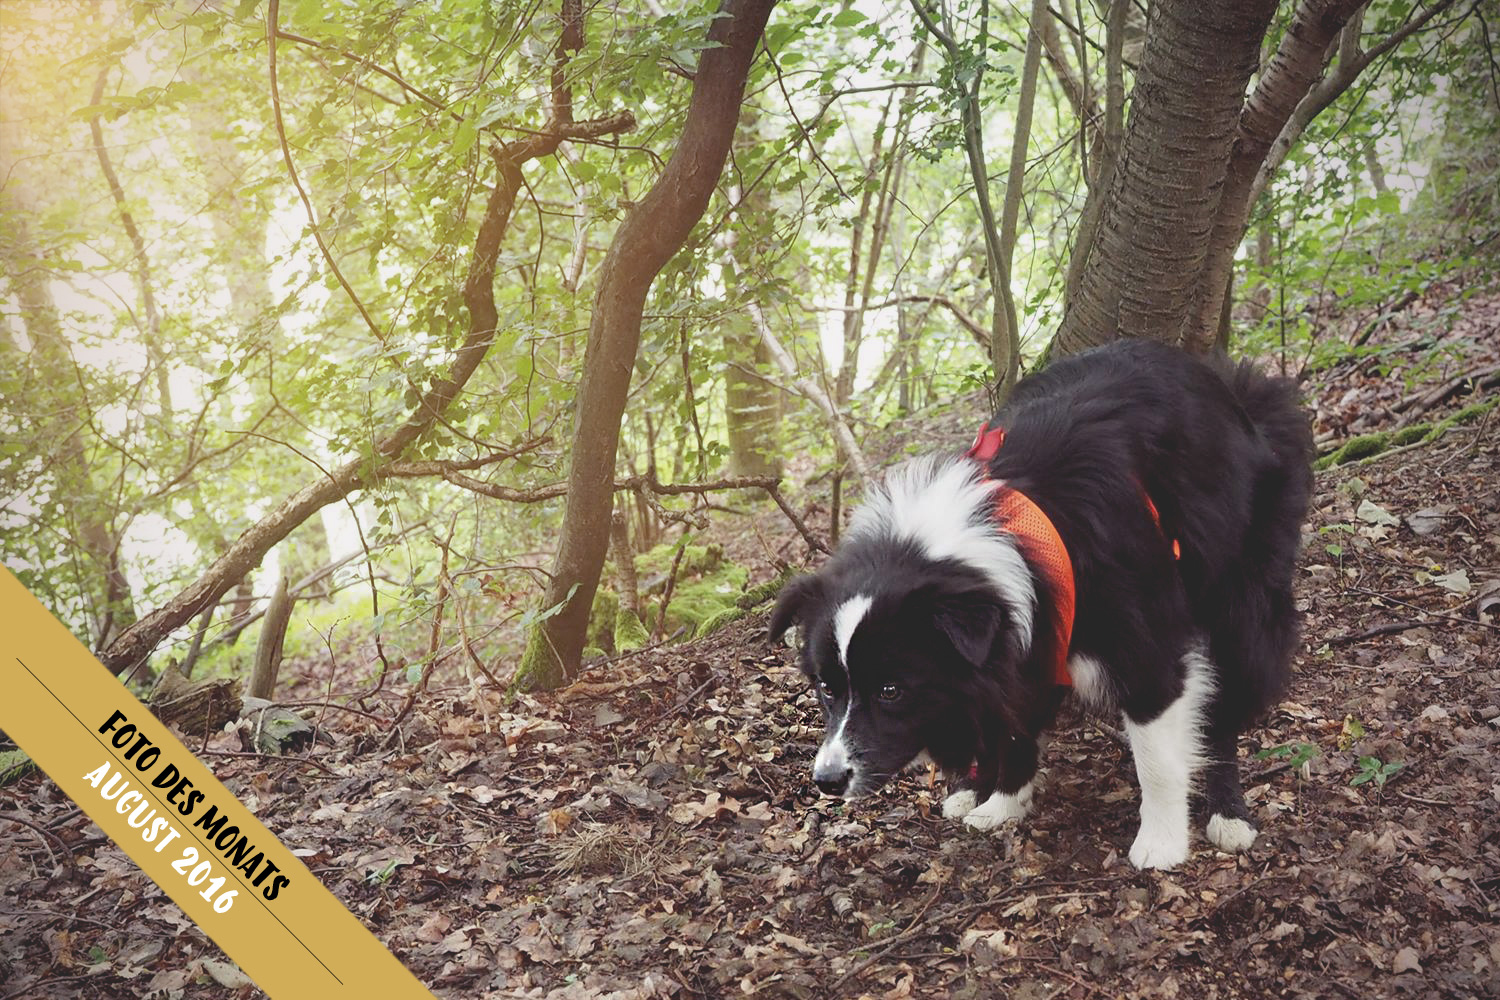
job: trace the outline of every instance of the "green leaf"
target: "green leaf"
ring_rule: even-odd
[[[855,9],[849,8],[838,13],[829,22],[832,27],[839,28],[853,27],[862,23],[868,19],[866,15]]]
[[[478,137],[479,123],[475,117],[469,117],[460,123],[454,135],[452,146],[452,153],[461,156],[466,154],[474,145]]]

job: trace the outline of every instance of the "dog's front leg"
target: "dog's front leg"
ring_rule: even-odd
[[[1029,811],[1033,796],[1033,787],[1039,759],[1039,748],[1035,739],[1025,736],[1013,736],[1004,740],[999,757],[999,767],[995,782],[990,786],[993,790],[987,799],[970,810],[962,817],[966,826],[983,831],[994,829],[1009,821],[1020,821]]]
[[[950,781],[956,788],[942,802],[942,813],[945,819],[963,819],[975,810],[976,806],[993,792],[998,781],[1000,765],[998,757],[989,744],[982,744],[977,751],[977,758],[970,771],[956,777],[950,775]]]

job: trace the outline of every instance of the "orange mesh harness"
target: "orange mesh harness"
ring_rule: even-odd
[[[1076,606],[1076,590],[1071,558],[1053,523],[1031,499],[1019,491],[1005,485],[995,493],[994,517],[998,526],[1015,537],[1022,547],[1024,557],[1044,575],[1053,594],[1052,615],[1052,636],[1054,644],[1054,682],[1061,686],[1073,686],[1067,663]],[[981,427],[966,456],[980,463],[988,479],[988,464],[998,452],[1005,439],[1005,428],[986,425]],[[1159,531],[1163,530],[1157,507],[1142,486],[1142,498]],[[1173,558],[1180,559],[1179,540],[1170,539]]]
[[[998,527],[1017,538],[1028,562],[1039,570],[1046,579],[1052,593],[1051,616],[1054,662],[1053,671],[1054,683],[1063,686],[1072,686],[1067,662],[1075,611],[1075,584],[1071,559],[1061,538],[1052,522],[1031,499],[1019,491],[1006,486],[995,492],[994,516]],[[980,463],[988,478],[988,464],[1004,442],[1004,428],[982,427],[966,456]]]

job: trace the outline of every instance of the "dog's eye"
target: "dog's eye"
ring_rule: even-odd
[[[831,699],[835,696],[835,692],[829,683],[825,680],[819,680],[818,687],[820,694],[824,697]]]
[[[902,694],[902,690],[897,684],[886,684],[881,687],[878,695],[881,700],[887,702],[893,702],[899,699]]]

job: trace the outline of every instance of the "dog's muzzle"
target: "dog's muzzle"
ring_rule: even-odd
[[[822,792],[831,796],[844,796],[849,790],[855,773],[848,752],[841,739],[836,739],[825,743],[819,750],[814,762],[813,773],[814,782]]]

